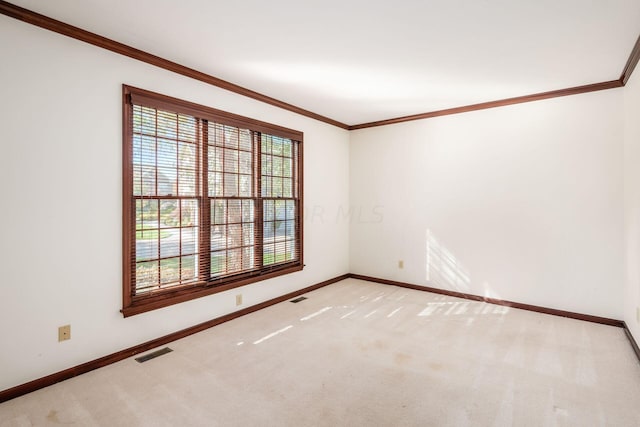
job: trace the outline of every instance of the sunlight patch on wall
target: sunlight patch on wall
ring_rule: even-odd
[[[468,271],[455,256],[455,255],[439,242],[430,229],[427,229],[426,236],[426,280],[436,287],[441,288],[451,289],[462,292],[468,292],[470,288],[470,275]]]

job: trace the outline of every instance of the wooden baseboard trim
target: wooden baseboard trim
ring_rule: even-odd
[[[210,328],[265,308],[348,278],[351,278],[445,295],[476,301],[481,301],[493,304],[558,316],[565,317],[623,328],[637,357],[640,362],[640,349],[624,321],[554,309],[475,295],[425,286],[357,274],[348,273],[272,299],[246,308],[155,339],[85,363],[14,387],[0,392],[0,403],[4,402],[74,377],[108,365]]]
[[[626,335],[628,339],[639,362],[640,362],[640,348],[637,343],[630,331],[626,323],[627,322],[623,322],[623,327]]]
[[[425,286],[390,280],[356,274],[348,274],[352,278],[390,285],[434,293],[466,299],[476,301],[481,301],[493,304],[558,316],[618,327],[624,328],[624,322],[619,320],[589,315],[544,307],[485,297],[476,295],[441,289]]]
[[[7,401],[40,389],[108,365],[123,360],[132,356],[166,344],[254,312],[312,291],[348,278],[348,273],[307,287],[240,310],[155,339],[117,352],[82,364],[14,387],[0,392],[0,403]]]

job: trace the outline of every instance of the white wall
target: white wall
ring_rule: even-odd
[[[2,185],[0,216],[0,316],[3,332],[0,348],[0,390],[2,390],[237,310],[234,295],[242,291],[246,307],[348,272],[348,223],[337,218],[340,207],[348,205],[348,132],[340,129],[183,77],[0,15],[0,143],[0,181]],[[301,272],[124,319],[121,314],[121,167],[122,125],[121,87],[124,83],[305,132],[305,202],[307,211],[316,213],[305,220],[305,269]],[[72,340],[58,344],[57,326],[71,324]]]
[[[606,91],[361,130],[352,133],[350,155],[350,202],[354,208],[371,214],[351,223],[350,272],[518,302],[618,319],[622,318],[623,235],[622,110],[622,89]],[[398,269],[398,260],[404,260],[404,269]]]
[[[625,255],[624,300],[624,319],[637,342],[640,343],[640,320],[636,311],[640,305],[640,68],[637,68],[624,89],[624,165],[625,179],[624,194],[625,198],[624,217]]]

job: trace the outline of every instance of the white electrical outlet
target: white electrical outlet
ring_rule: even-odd
[[[236,297],[236,306],[238,306],[242,305],[242,294],[237,294]]]
[[[403,260],[399,260],[398,263],[398,267],[399,269],[403,269],[404,267],[404,262]]]

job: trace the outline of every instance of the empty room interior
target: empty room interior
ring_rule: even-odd
[[[0,220],[2,343],[0,347],[0,426],[54,425],[477,426],[640,426],[640,70],[640,4],[637,0],[579,1],[442,0],[382,2],[204,1],[0,0],[0,178],[3,187]]]

